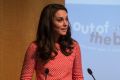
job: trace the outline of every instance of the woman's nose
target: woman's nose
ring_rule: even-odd
[[[64,26],[68,26],[68,21],[64,20]]]

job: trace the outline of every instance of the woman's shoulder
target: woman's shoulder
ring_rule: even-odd
[[[77,46],[79,46],[79,43],[75,40],[73,40],[73,43],[74,47]]]
[[[37,47],[37,45],[36,41],[32,41],[29,45],[28,47],[34,49],[38,48]]]
[[[30,58],[33,57],[31,58],[35,57],[36,52],[37,48],[36,42],[32,41],[33,42],[30,42],[26,51],[26,54],[25,54],[27,58]]]

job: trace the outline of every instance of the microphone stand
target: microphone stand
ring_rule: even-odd
[[[89,68],[88,67],[87,71],[92,77],[94,80],[96,80],[94,76],[93,77],[93,73],[91,69]]]
[[[49,72],[49,69],[47,67],[45,70],[45,80],[47,80],[47,76]]]

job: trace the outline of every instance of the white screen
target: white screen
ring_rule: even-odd
[[[66,0],[65,3],[66,7],[68,10],[69,19],[71,24],[72,30],[72,37],[79,42],[81,49],[83,69],[84,76],[84,80],[93,80],[91,76],[87,73],[87,68],[91,68],[96,79],[97,80],[120,80],[120,57],[120,0]]]

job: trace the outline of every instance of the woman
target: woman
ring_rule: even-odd
[[[69,22],[68,17],[67,10],[63,5],[59,4],[48,4],[43,10],[40,17],[37,34],[36,39],[35,41],[30,44],[26,52],[26,53],[22,70],[20,79],[23,80],[31,80],[33,74],[35,69],[37,80],[83,80],[82,66],[81,61],[81,55],[78,43],[74,40],[71,37],[70,25]]]

